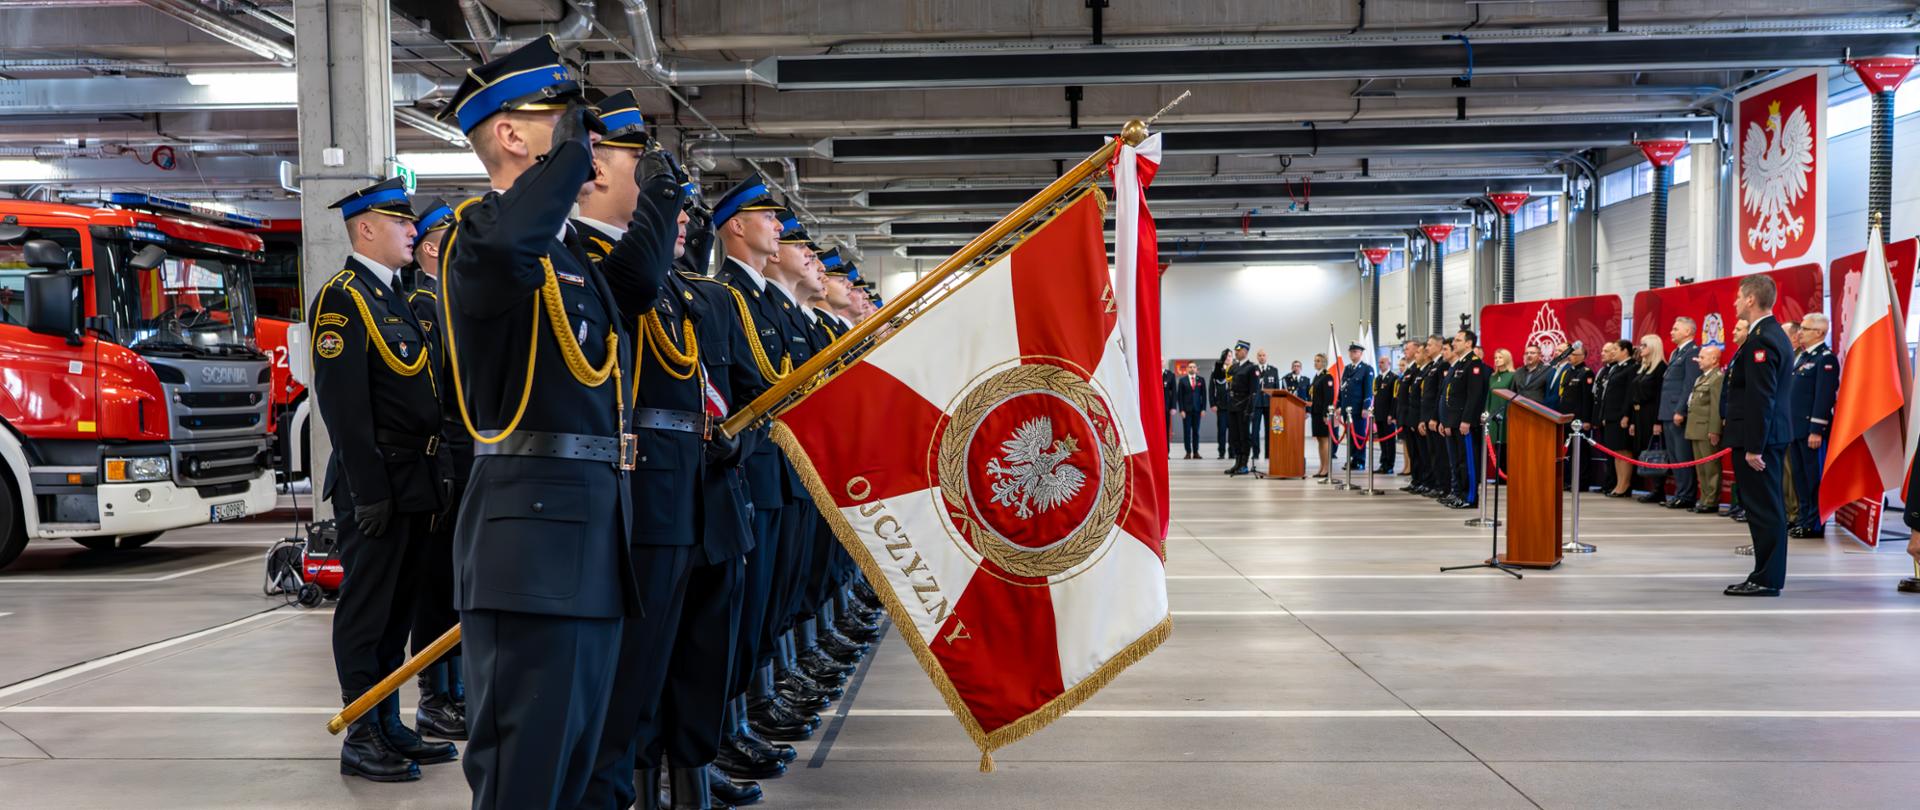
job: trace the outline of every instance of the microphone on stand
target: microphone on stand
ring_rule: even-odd
[[[1571,342],[1563,347],[1559,353],[1555,356],[1549,364],[1551,365],[1563,362],[1576,349],[1583,348],[1582,342],[1577,340]]]

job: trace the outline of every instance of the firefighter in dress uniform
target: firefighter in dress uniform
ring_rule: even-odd
[[[594,173],[592,139],[606,129],[584,104],[573,71],[559,60],[551,37],[543,37],[469,72],[443,115],[455,119],[488,173],[494,191],[460,204],[444,248],[440,301],[456,412],[476,445],[469,490],[456,517],[454,561],[468,688],[469,741],[464,760],[475,809],[580,807],[587,790],[610,704],[625,621],[642,611],[630,547],[634,516],[627,476],[638,458],[627,403],[633,355],[613,293],[567,216]],[[629,290],[646,298],[669,271],[680,192],[670,180],[671,194],[645,193],[613,254],[632,275]],[[661,186],[659,175],[636,178],[642,190]],[[658,162],[642,162],[642,170],[660,172]]]
[[[454,511],[464,491],[472,461],[472,441],[451,417],[451,385],[438,385],[442,409],[438,453],[449,481],[441,512],[430,518],[421,578],[414,613],[411,649],[416,656],[459,621],[453,600],[452,548]],[[441,245],[453,222],[451,206],[441,197],[416,196],[411,203],[415,220],[414,262],[401,271],[404,298],[426,335],[436,380],[448,379],[439,321],[438,280]],[[422,735],[461,741],[467,740],[461,655],[458,645],[417,675],[420,697],[416,710],[416,725]]]
[[[411,261],[416,222],[403,187],[396,178],[365,188],[331,205],[344,216],[353,252],[318,294],[307,322],[313,324],[314,398],[335,447],[326,468],[322,497],[330,499],[337,516],[340,557],[345,572],[333,621],[333,655],[344,703],[350,703],[403,663],[420,581],[426,575],[429,520],[442,509],[445,486],[438,453],[439,407],[427,334],[400,292],[396,270]],[[451,743],[428,743],[402,723],[396,693],[350,727],[342,746],[340,772],[377,781],[408,781],[420,778],[419,765],[453,761],[458,753]]]

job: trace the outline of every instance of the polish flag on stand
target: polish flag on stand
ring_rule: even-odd
[[[1339,399],[1339,390],[1346,365],[1345,354],[1340,347],[1335,326],[1330,322],[1329,327],[1328,371],[1331,377],[1332,387],[1332,400],[1337,403]],[[1329,419],[1337,421],[1339,416],[1336,410],[1329,409]]]
[[[1842,369],[1818,505],[1824,521],[1842,506],[1862,498],[1878,502],[1887,491],[1901,488],[1907,444],[1904,398],[1912,382],[1905,344],[1905,328],[1897,306],[1878,227],[1869,236],[1866,263],[1847,319],[1844,340],[1846,362]]]

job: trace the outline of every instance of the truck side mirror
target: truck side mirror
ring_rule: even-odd
[[[160,266],[168,255],[165,249],[157,245],[149,244],[138,251],[129,261],[131,268],[137,271],[144,271],[153,269]]]
[[[82,344],[81,291],[80,276],[62,270],[29,274],[26,278],[25,318],[27,327],[34,333],[63,337],[71,345]]]
[[[23,261],[30,266],[48,270],[64,270],[70,267],[71,262],[67,251],[51,240],[35,239],[23,243]]]

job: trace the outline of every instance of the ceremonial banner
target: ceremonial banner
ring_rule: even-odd
[[[1697,342],[1703,346],[1724,346],[1732,340],[1736,317],[1733,303],[1741,278],[1732,277],[1637,292],[1633,301],[1632,339],[1637,343],[1643,335],[1657,334],[1670,352],[1672,348],[1669,333],[1674,319],[1681,316],[1693,317],[1698,329]],[[1823,290],[1821,268],[1817,265],[1805,265],[1767,272],[1779,289],[1773,316],[1781,323],[1798,322],[1807,312],[1823,310]],[[1723,363],[1731,363],[1732,353],[1723,353]]]
[[[1828,340],[1845,369],[1847,347],[1842,339],[1846,334],[1846,323],[1849,318],[1867,256],[1865,250],[1834,259],[1830,266],[1826,289],[1831,291]],[[1908,316],[1915,269],[1916,252],[1920,252],[1920,239],[1911,238],[1885,246],[1885,262],[1893,281],[1894,300],[1900,307],[1903,319]]]
[[[1622,332],[1623,304],[1619,296],[1610,294],[1490,305],[1482,308],[1479,317],[1481,342],[1489,357],[1497,349],[1509,349],[1517,365],[1524,362],[1524,349],[1529,346],[1540,347],[1544,361],[1552,361],[1565,346],[1577,341],[1587,349],[1586,365],[1597,369],[1600,364],[1598,347],[1606,341],[1619,339]]]
[[[1868,252],[1862,251],[1833,260],[1826,289],[1834,291],[1830,301],[1830,326],[1828,339],[1842,365],[1843,374],[1847,367],[1845,353],[1848,348],[1843,340]],[[1840,506],[1833,512],[1832,521],[1867,545],[1877,547],[1883,510],[1882,497],[1856,499]],[[1920,241],[1911,238],[1886,246],[1885,253],[1887,268],[1893,280],[1894,301],[1900,306],[1903,321],[1909,314],[1910,302],[1907,293],[1912,289],[1916,254]]]
[[[1735,216],[1732,223],[1733,268],[1736,275],[1793,264],[1825,262],[1826,225],[1826,137],[1827,69],[1810,67],[1751,89],[1735,97]]]
[[[1120,325],[1140,314],[1119,302],[1152,303],[1129,279],[1110,275],[1103,236],[1103,199],[1088,188],[1012,246],[988,253],[991,265],[928,297],[934,303],[910,316],[885,340],[778,417],[773,434],[800,472],[820,510],[884,601],[908,646],[991,767],[990,752],[1038,730],[1076,706],[1161,643],[1171,632],[1164,571],[1165,512],[1164,445],[1143,431],[1142,408],[1159,409],[1158,381],[1139,380],[1135,369],[1157,375],[1125,333],[1158,334],[1157,324]],[[1153,277],[1152,259],[1136,257],[1141,276]],[[1153,239],[1145,224],[1133,233]]]

